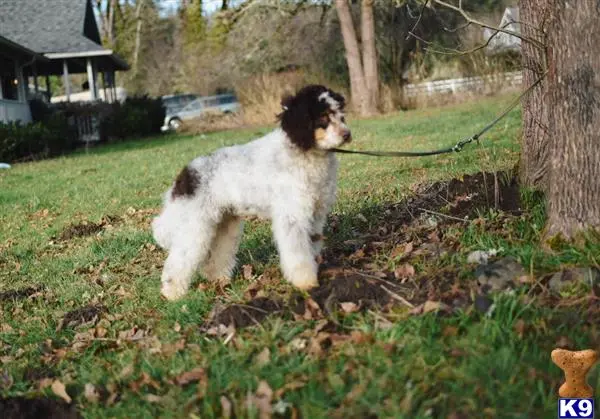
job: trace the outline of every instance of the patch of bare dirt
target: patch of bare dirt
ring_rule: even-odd
[[[517,176],[504,171],[494,173],[482,172],[471,175],[465,175],[460,179],[456,178],[449,181],[439,182],[421,187],[415,192],[415,196],[402,203],[395,204],[388,210],[392,211],[391,217],[395,222],[406,223],[425,212],[432,211],[453,216],[458,218],[475,217],[479,211],[485,211],[492,208],[513,214],[519,214],[521,210],[521,205],[518,181]]]
[[[106,306],[101,305],[87,305],[89,306],[82,307],[66,313],[62,320],[62,327],[76,327],[82,324],[91,323],[95,323],[99,318],[101,314],[107,312]]]
[[[0,411],[2,419],[37,419],[41,418],[48,419],[78,419],[82,417],[77,411],[75,405],[70,405],[62,401],[46,398],[8,397],[10,398],[0,398]]]
[[[47,378],[53,378],[57,376],[57,372],[53,369],[47,366],[41,366],[39,367],[28,367],[23,373],[23,380],[31,382],[37,382],[42,379]]]
[[[111,226],[121,221],[121,217],[108,215],[103,217],[100,222],[96,223],[87,221],[67,226],[61,233],[58,239],[64,241],[79,237],[84,237],[93,235],[103,230],[108,226]]]
[[[35,286],[33,287],[29,287],[15,290],[11,290],[5,291],[0,293],[0,302],[7,302],[11,301],[24,299],[33,296],[39,292],[43,291],[43,287],[39,286]]]
[[[209,321],[209,323],[216,326],[221,325],[232,326],[236,328],[242,328],[260,323],[270,315],[282,311],[283,307],[282,303],[276,300],[263,297],[259,297],[242,304],[234,304],[214,312]]]
[[[320,286],[310,291],[309,293],[312,299],[321,307],[329,307],[333,308],[342,303],[353,303],[362,309],[376,307],[382,307],[390,302],[391,297],[389,292],[384,289],[387,287],[397,288],[395,284],[382,281],[378,279],[365,277],[358,274],[343,274],[329,280],[321,280]]]

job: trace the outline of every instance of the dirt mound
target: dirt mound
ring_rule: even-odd
[[[429,211],[450,215],[457,218],[476,217],[478,212],[494,208],[508,213],[517,214],[521,212],[521,205],[518,180],[516,176],[504,171],[494,173],[482,172],[445,182],[438,182],[422,187],[416,192],[414,197],[410,198],[405,202],[392,206],[392,217],[399,222],[409,222],[417,215]]]
[[[241,328],[257,324],[263,321],[268,315],[282,311],[283,307],[282,303],[276,300],[263,297],[259,297],[242,304],[234,304],[227,307],[214,313],[209,323],[214,326],[223,325],[228,326],[232,325],[236,328]]]
[[[81,324],[91,322],[98,318],[101,314],[107,311],[106,307],[99,305],[91,305],[82,307],[69,312],[64,315],[62,322],[63,327],[75,327]]]
[[[309,293],[312,299],[321,307],[326,307],[333,308],[340,303],[348,302],[356,304],[362,308],[371,308],[375,306],[381,307],[390,302],[391,296],[385,289],[385,284],[389,287],[395,287],[395,284],[386,284],[380,280],[367,278],[358,274],[343,274],[329,280],[321,280],[320,286],[310,291]]]
[[[5,291],[0,293],[0,302],[5,302],[16,300],[24,299],[29,297],[43,290],[43,287],[39,286],[29,287],[16,290],[11,290]]]
[[[102,220],[98,223],[86,221],[68,226],[63,230],[59,237],[59,240],[66,241],[78,237],[84,237],[92,235],[97,233],[104,229],[106,226],[114,224],[119,222],[121,218],[117,216],[109,216],[102,217]]]
[[[0,410],[2,419],[37,419],[41,418],[48,419],[76,419],[81,418],[74,405],[68,405],[67,403],[53,399],[42,398],[11,397],[13,398],[0,398]]]

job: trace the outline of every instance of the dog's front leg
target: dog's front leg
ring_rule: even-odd
[[[273,216],[273,231],[280,257],[282,270],[285,278],[295,286],[300,289],[306,290],[318,286],[318,282],[317,271],[318,267],[314,256],[311,238],[312,226],[310,220],[303,217],[295,217],[288,214]]]
[[[327,213],[326,209],[321,209],[323,210],[316,211],[313,220],[310,238],[311,239],[312,249],[315,260],[319,263],[320,257],[321,252],[324,244],[324,238],[323,234],[324,228],[326,221]]]

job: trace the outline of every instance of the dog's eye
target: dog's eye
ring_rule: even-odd
[[[328,126],[329,122],[329,117],[325,115],[320,117],[317,122],[318,126],[322,128],[326,128]]]
[[[340,120],[341,120],[342,123],[345,123],[346,121],[344,116],[342,116]]]

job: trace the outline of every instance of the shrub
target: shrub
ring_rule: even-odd
[[[53,156],[69,150],[73,148],[75,143],[73,136],[66,120],[59,115],[53,115],[48,118],[45,123],[40,122],[36,122],[24,125],[19,121],[6,124],[0,122],[0,160],[9,162],[29,160]]]
[[[129,138],[136,138],[159,134],[160,135],[166,112],[161,100],[151,98],[147,96],[140,96],[126,99],[124,103],[116,103],[112,105],[111,112],[102,120],[101,125],[102,129],[109,141],[112,140],[123,140]]]
[[[63,113],[54,110],[42,101],[38,100],[31,100],[30,105],[33,123],[23,124],[19,122],[0,123],[0,161],[22,161],[50,157],[73,149],[76,144],[76,134],[69,124],[67,116]]]

